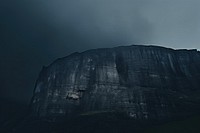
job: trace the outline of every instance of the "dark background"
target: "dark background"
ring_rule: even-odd
[[[97,48],[136,44],[152,44],[175,48],[195,48],[200,49],[200,7],[199,9],[200,1],[198,0],[0,0],[0,85],[0,98],[18,102],[28,104],[31,98],[35,82],[40,71],[43,65],[47,65],[57,58],[65,56],[73,52],[79,52],[90,49]]]

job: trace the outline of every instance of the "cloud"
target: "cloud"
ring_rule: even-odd
[[[42,66],[50,63],[57,58],[65,56],[73,52],[102,47],[112,47],[122,45],[152,43],[162,45],[167,47],[182,48],[199,48],[200,19],[198,6],[200,3],[198,0],[176,0],[172,1],[164,0],[83,0],[22,0],[18,1],[14,0],[0,0],[0,14],[1,18],[0,25],[0,54],[1,58],[0,67],[0,79],[2,87],[0,91],[1,97],[9,98],[28,103],[33,91],[34,83]]]

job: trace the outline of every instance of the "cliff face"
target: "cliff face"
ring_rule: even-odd
[[[53,116],[62,115],[85,114],[103,112],[111,112],[115,111],[120,112],[124,112],[134,119],[165,119],[180,115],[187,115],[196,111],[199,111],[200,99],[200,53],[196,50],[176,50],[154,46],[142,46],[132,45],[134,46],[119,47],[108,49],[101,49],[91,50],[81,53],[75,53],[66,57],[57,60],[47,67],[44,67],[41,72],[37,81],[32,102],[32,108],[35,113],[41,116]]]

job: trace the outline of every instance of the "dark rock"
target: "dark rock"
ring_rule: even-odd
[[[186,116],[196,112],[200,111],[200,52],[196,50],[177,50],[155,46],[132,45],[130,46],[119,47],[108,49],[99,49],[91,50],[81,53],[75,53],[66,57],[57,60],[47,67],[44,67],[41,72],[37,81],[32,100],[31,106],[33,113],[42,117],[72,115],[80,115],[107,112],[122,112],[137,120],[164,120],[181,116]]]

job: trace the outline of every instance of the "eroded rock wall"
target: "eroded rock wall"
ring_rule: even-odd
[[[65,115],[82,114],[93,112],[121,111],[136,119],[163,119],[172,117],[183,113],[190,113],[199,109],[200,101],[198,97],[200,94],[200,53],[196,50],[176,50],[154,46],[144,46],[132,45],[134,46],[119,47],[108,49],[99,49],[91,50],[81,53],[75,53],[66,57],[57,60],[47,67],[43,68],[37,81],[32,102],[32,108],[35,113],[41,116]]]

